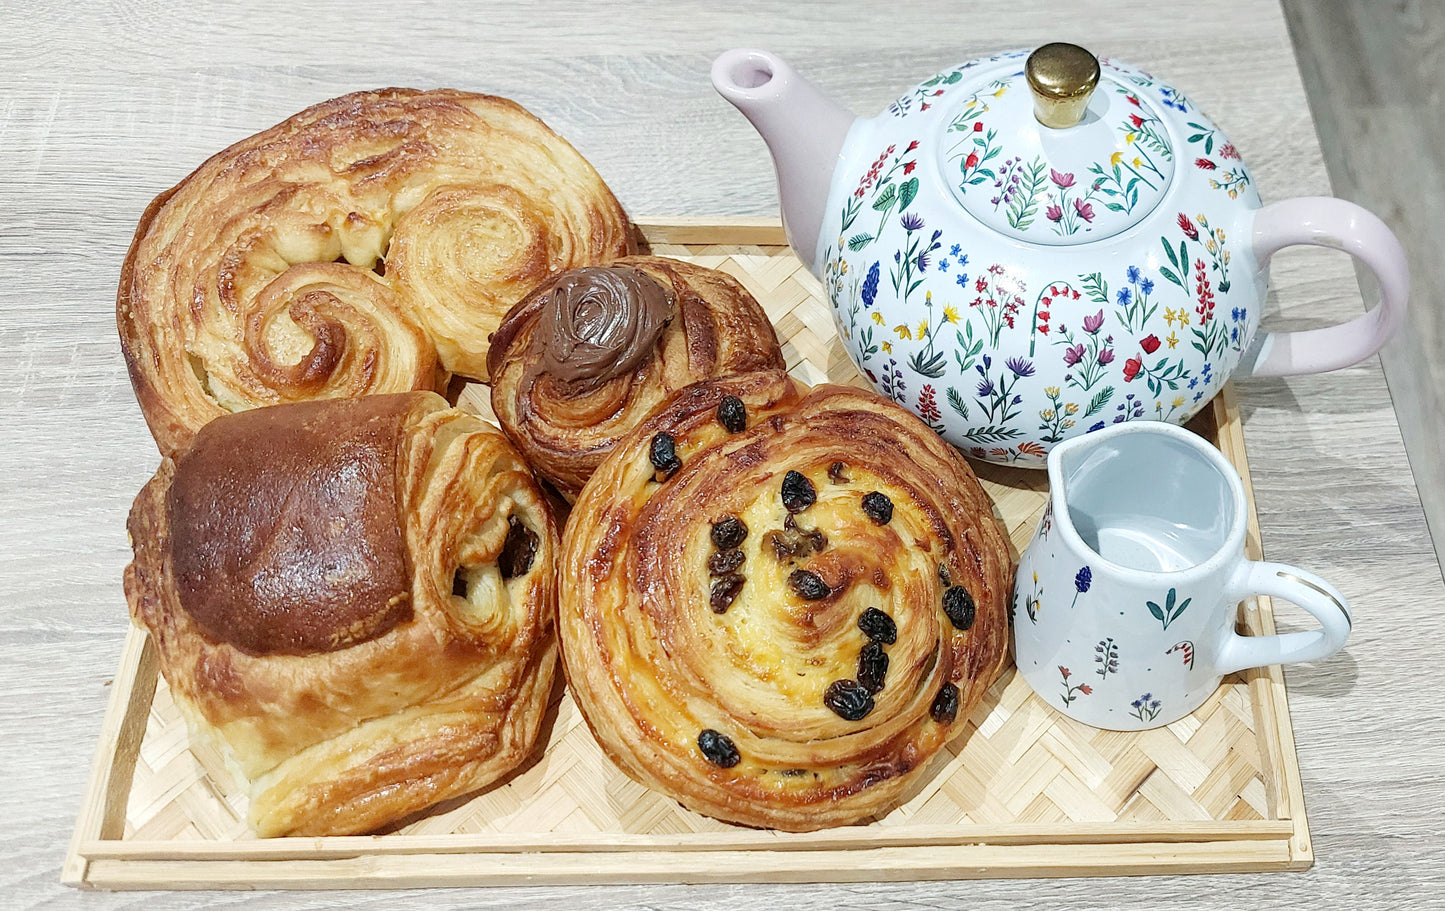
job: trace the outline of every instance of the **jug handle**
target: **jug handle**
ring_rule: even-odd
[[[1376,353],[1403,324],[1409,290],[1409,268],[1403,248],[1389,228],[1371,212],[1351,202],[1332,197],[1298,197],[1271,203],[1256,211],[1253,227],[1252,248],[1260,269],[1265,268],[1271,255],[1285,246],[1304,244],[1344,250],[1372,270],[1381,289],[1381,301],[1373,310],[1343,324],[1311,330],[1260,333],[1238,367],[1238,375],[1279,376],[1326,372],[1352,365]]]
[[[1226,634],[1214,672],[1222,675],[1254,667],[1318,660],[1332,655],[1342,647],[1352,628],[1351,614],[1344,596],[1328,582],[1309,572],[1287,564],[1247,561],[1240,565],[1233,582],[1231,596],[1238,601],[1257,594],[1276,597],[1292,602],[1314,616],[1321,624],[1320,629],[1265,636],[1240,636],[1231,631]]]

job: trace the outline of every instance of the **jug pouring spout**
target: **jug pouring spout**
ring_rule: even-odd
[[[831,185],[846,137],[857,117],[797,73],[785,60],[765,51],[733,48],[716,58],[710,72],[715,89],[746,116],[762,136],[773,156],[779,189],[781,211],[788,242],[803,263],[818,274],[819,235]]]

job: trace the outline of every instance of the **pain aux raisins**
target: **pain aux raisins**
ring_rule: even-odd
[[[789,513],[795,514],[806,510],[816,502],[816,489],[809,479],[801,473],[794,470],[789,470],[784,477],[781,488],[782,503]]]
[[[871,641],[860,650],[858,664],[857,683],[875,694],[883,689],[886,675],[890,660],[879,642]]]
[[[887,614],[878,608],[870,607],[859,616],[857,624],[860,629],[871,641],[887,645],[894,644],[897,640],[897,628],[893,619]]]
[[[798,569],[792,572],[787,579],[790,587],[799,597],[810,601],[823,599],[831,594],[831,589],[820,577],[810,571]]]
[[[711,763],[721,768],[731,768],[739,764],[741,756],[737,748],[730,738],[714,729],[704,729],[699,735],[697,741],[700,752]]]
[[[717,614],[724,614],[736,599],[746,579],[740,574],[733,572],[719,577],[714,580],[710,589],[709,604],[711,610]]]
[[[971,628],[975,618],[976,606],[973,598],[967,590],[961,586],[953,586],[945,590],[943,597],[943,608],[951,623],[956,629],[965,631]]]
[[[850,721],[858,721],[870,713],[874,707],[873,693],[855,680],[836,680],[829,685],[824,695],[824,704],[843,719]]]
[[[717,409],[718,420],[729,433],[738,433],[746,428],[746,411],[745,406],[741,399],[735,396],[727,395],[722,398]]]
[[[880,492],[874,491],[862,496],[862,510],[868,518],[878,525],[887,525],[891,520],[893,513],[893,502],[885,495]]]
[[[746,540],[749,531],[745,523],[737,517],[729,515],[712,524],[711,539],[715,547],[722,551],[737,548]]]
[[[959,692],[956,686],[950,682],[944,682],[930,708],[930,716],[937,722],[941,724],[948,724],[953,722],[957,716],[959,705]]]
[[[666,432],[658,432],[651,440],[649,456],[652,465],[661,476],[658,480],[665,480],[680,468],[682,464],[676,452],[676,443],[674,437]]]

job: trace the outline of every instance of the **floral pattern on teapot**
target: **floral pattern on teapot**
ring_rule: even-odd
[[[1235,150],[1184,95],[1139,71],[1104,59],[1100,106],[1118,144],[1105,156],[1064,172],[1008,150],[991,124],[993,102],[1020,87],[1023,52],[996,56],[942,72],[897,100],[860,140],[861,178],[833,192],[822,232],[820,270],[843,345],[876,389],[908,408],[966,454],[989,461],[1042,466],[1051,446],[1070,436],[1145,417],[1182,424],[1205,404],[1235,367],[1257,327],[1266,278],[1253,261],[1243,218],[1260,205],[1252,180]],[[1067,239],[1053,246],[1020,246],[1021,231]],[[1150,102],[1181,112],[1188,127],[1153,114]],[[979,225],[980,206],[999,212],[1002,221]],[[1161,193],[1148,220],[1144,193]],[[1115,216],[1133,220],[1117,230],[1103,228]],[[930,156],[930,141],[953,154]]]

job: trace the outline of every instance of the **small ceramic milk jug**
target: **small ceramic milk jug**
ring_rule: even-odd
[[[1201,706],[1228,673],[1252,667],[1325,658],[1342,648],[1352,626],[1345,598],[1325,580],[1293,566],[1247,560],[1244,551],[1248,509],[1239,475],[1219,451],[1186,429],[1160,422],[1126,423],[1062,443],[1048,455],[1050,499],[1038,531],[1020,561],[1012,608],[1017,668],[1034,690],[1053,707],[1088,725],[1115,730],[1141,730],[1171,723]],[[1321,623],[1317,630],[1248,638],[1234,633],[1238,603],[1255,594],[1273,595],[1302,607]]]

